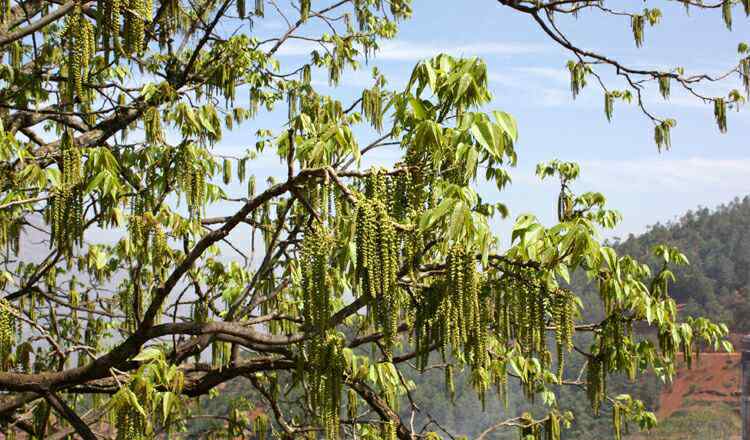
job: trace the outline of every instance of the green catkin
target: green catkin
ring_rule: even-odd
[[[605,385],[604,376],[606,373],[601,358],[598,356],[591,356],[588,361],[587,374],[587,394],[594,413],[598,415],[605,391]]]
[[[750,57],[746,57],[740,60],[739,65],[740,74],[742,81],[746,94],[746,96],[750,98]],[[750,5],[750,0],[747,0],[748,5]]]
[[[267,438],[270,430],[270,421],[267,415],[263,414],[258,414],[253,421],[253,431],[256,437],[263,440]]]
[[[343,378],[346,367],[346,361],[344,357],[344,340],[342,335],[330,333],[319,338],[315,338],[308,343],[308,350],[312,373],[309,378],[310,384],[310,403],[318,418],[327,440],[337,440],[339,436],[341,398],[343,387]]]
[[[663,146],[667,149],[671,149],[671,125],[667,121],[663,121],[655,125],[654,132],[654,138],[655,142],[660,150]]]
[[[393,421],[385,421],[381,426],[381,438],[384,440],[397,440],[397,427]]]
[[[162,280],[164,276],[166,267],[168,266],[168,261],[171,256],[171,252],[167,240],[167,236],[162,226],[154,221],[152,228],[153,228],[153,235],[151,251],[153,265],[155,272],[159,274]]]
[[[725,99],[721,98],[716,98],[714,101],[714,114],[716,122],[720,132],[725,133],[727,130],[726,105]]]
[[[223,182],[226,186],[230,183],[232,175],[232,167],[231,162],[228,158],[223,160],[222,169],[222,174]]]
[[[621,421],[622,423],[621,413],[619,404],[615,403],[613,406],[612,419],[613,424],[614,436],[615,440],[621,440],[622,438]]]
[[[660,75],[658,78],[659,88],[661,96],[666,99],[669,98],[670,92],[670,77],[666,75]]]
[[[50,202],[51,208],[52,243],[65,255],[70,257],[74,246],[82,243],[83,222],[81,153],[69,132],[63,134],[60,146],[61,152],[61,157],[58,162],[58,166],[61,172],[61,179],[60,186],[53,191]]]
[[[611,122],[614,109],[614,101],[612,93],[608,92],[604,92],[604,105],[605,115],[608,121]]]
[[[147,142],[152,145],[158,145],[164,143],[164,133],[160,113],[157,107],[152,106],[147,109],[143,117],[143,124]]]
[[[214,341],[212,344],[212,367],[221,370],[224,366],[228,364],[231,354],[231,344],[221,341]]]
[[[560,440],[561,433],[560,420],[558,415],[555,411],[549,412],[549,414],[547,419],[545,423],[545,440]]]
[[[322,225],[315,224],[310,226],[305,234],[302,246],[300,261],[302,275],[303,311],[303,317],[307,326],[319,332],[324,332],[327,328],[333,307],[331,302],[332,298],[332,281],[328,272],[330,253],[333,245],[332,239]]]
[[[379,87],[376,86],[372,89],[367,89],[363,90],[361,100],[361,108],[366,120],[378,131],[382,131],[383,126],[382,113],[383,115],[382,104],[382,93]]]
[[[148,422],[145,415],[140,412],[129,400],[126,396],[118,396],[113,407],[114,417],[114,424],[117,431],[116,440],[146,440],[150,438],[148,434]],[[147,396],[143,396],[133,390],[133,385],[129,384],[128,389],[139,397],[140,403],[145,409],[148,405],[148,400]]]
[[[358,416],[358,405],[359,399],[357,394],[354,390],[350,388],[347,395],[347,417],[351,420],[356,420]]]
[[[399,266],[399,243],[393,219],[390,215],[388,203],[388,185],[384,174],[375,169],[369,176],[366,186],[365,196],[360,198],[357,203],[355,238],[357,247],[356,264],[356,277],[361,293],[368,296],[372,302],[371,309],[378,324],[385,334],[384,347],[386,356],[390,357],[392,347],[396,340],[399,321],[400,298],[401,292],[397,282]]]
[[[723,0],[722,5],[722,17],[725,24],[728,30],[732,30],[732,10],[733,0]]]
[[[301,74],[301,80],[303,84],[308,85],[311,83],[311,67],[309,64],[305,64],[302,69]]]
[[[88,77],[88,72],[89,64],[95,53],[95,37],[93,25],[86,19],[82,12],[80,4],[77,4],[72,13],[67,16],[64,24],[63,35],[68,52],[67,58],[68,94],[71,105],[77,97],[81,102],[85,101],[87,95],[83,92],[83,86]]]
[[[22,64],[23,58],[23,44],[19,41],[15,41],[10,45],[10,49],[9,54],[10,64],[13,69],[20,69]]]
[[[254,15],[258,16],[259,17],[263,17],[264,15],[264,0],[256,0],[255,2],[255,6]]]
[[[631,26],[636,46],[640,48],[643,44],[644,26],[644,15],[632,15],[631,18]]]
[[[305,21],[309,18],[311,5],[311,0],[300,0],[300,20],[304,22]]]
[[[452,364],[448,364],[445,368],[445,380],[444,378],[446,393],[449,397],[452,402],[455,397],[455,386],[453,376],[453,368]]]
[[[13,306],[5,299],[0,299],[0,366],[3,371],[8,371],[11,365],[11,355],[13,352],[16,340],[16,324]]]
[[[110,42],[114,43],[115,49],[119,50],[119,38],[120,32],[122,0],[103,0],[103,7],[100,9],[102,24],[101,30],[102,34],[102,44],[106,47],[110,47]]]
[[[0,24],[5,23],[7,19],[11,16],[11,1],[9,0],[1,0],[0,3]]]
[[[244,182],[246,175],[247,158],[243,158],[238,161],[237,172],[237,178],[240,182]]]
[[[198,218],[202,215],[204,205],[206,201],[206,174],[203,164],[190,158],[187,150],[183,150],[179,154],[175,165],[175,169],[178,174],[179,184],[185,196],[191,217]]]
[[[146,4],[144,0],[120,0],[123,1],[128,1],[128,7],[125,14],[124,35],[124,51],[129,55],[140,55],[144,49],[145,35],[145,18],[147,17]]]

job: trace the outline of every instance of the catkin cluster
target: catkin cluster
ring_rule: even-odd
[[[147,440],[146,431],[146,421],[144,416],[135,408],[131,405],[124,406],[116,411],[116,423],[117,433],[116,440]]]
[[[146,23],[151,21],[151,16],[153,8],[152,0],[99,0],[98,10],[101,14],[102,26],[102,39],[105,47],[114,49],[118,55],[140,55],[145,47],[145,31]],[[175,12],[173,7],[164,8],[163,25],[175,19],[169,14]]]
[[[128,226],[131,242],[140,255],[150,256],[154,274],[163,274],[171,255],[171,250],[168,245],[166,234],[160,222],[152,213],[145,210],[145,205],[142,198],[138,197],[133,202],[132,212]]]
[[[397,440],[397,429],[396,424],[392,421],[386,421],[381,426],[381,438],[384,440]]]
[[[6,299],[0,299],[0,365],[4,371],[8,370],[10,366],[11,355],[13,351],[16,340],[16,333],[15,316],[13,312],[13,307]]]
[[[417,293],[413,340],[417,354],[417,364],[420,369],[426,368],[430,352],[437,346],[445,358],[449,348],[455,353],[462,352],[461,358],[471,367],[471,383],[482,399],[491,381],[499,385],[507,381],[505,367],[498,362],[490,359],[487,345],[488,335],[493,317],[492,297],[484,292],[483,286],[485,282],[478,271],[474,249],[456,243],[449,251],[447,256],[445,277],[437,280]],[[445,384],[447,395],[452,396],[454,392],[453,375],[453,366],[448,366],[445,370]]]
[[[643,15],[632,15],[631,18],[631,27],[635,43],[637,47],[641,47],[643,43],[645,18]]]
[[[550,300],[544,289],[532,278],[527,279],[511,277],[504,277],[497,285],[495,291],[495,319],[499,339],[504,342],[512,340],[518,341],[525,355],[541,355],[541,359],[548,367],[550,358],[546,345],[545,335],[546,329],[546,314],[548,310]]]
[[[111,417],[113,423],[117,431],[116,440],[148,440],[153,438],[153,430],[147,415],[153,408],[152,389],[150,384],[136,375],[128,384],[123,386],[112,398]],[[136,401],[140,407],[136,406]]]
[[[266,439],[270,430],[270,422],[268,416],[264,414],[258,414],[253,421],[253,431],[255,435],[258,439]]]
[[[480,295],[480,279],[473,249],[456,243],[447,255],[447,290],[437,314],[444,323],[442,340],[443,344],[450,343],[454,350],[463,347],[469,363],[474,369],[482,368],[487,364],[488,358],[486,346],[488,320],[487,307]]]
[[[87,96],[83,91],[83,84],[87,80],[90,61],[93,57],[96,51],[95,45],[94,28],[92,24],[84,17],[80,3],[75,7],[73,12],[66,17],[63,34],[64,41],[68,51],[67,62],[68,81],[70,98],[72,102],[76,96],[83,102]]]
[[[124,48],[126,53],[130,55],[140,55],[144,49],[145,35],[145,28],[146,16],[150,19],[151,11],[151,5],[148,5],[146,0],[128,0],[128,6],[125,10],[124,18],[125,18],[123,31],[124,35]]]
[[[70,133],[66,131],[62,136],[60,148],[61,152],[58,166],[61,172],[61,181],[59,187],[52,191],[50,200],[51,208],[51,219],[52,242],[64,255],[71,256],[74,245],[80,244],[82,240],[83,226],[82,189],[81,153]]]
[[[309,227],[305,234],[301,250],[300,263],[302,279],[302,291],[304,308],[303,317],[306,325],[312,330],[323,334],[327,329],[330,317],[332,313],[332,282],[329,272],[330,255],[333,245],[333,240],[323,225],[315,224]]]
[[[534,420],[532,416],[528,412],[521,414],[519,426],[519,438],[522,440],[559,440],[561,436],[561,420],[560,415],[555,411],[551,411],[546,419],[538,420]]]
[[[175,171],[177,172],[179,184],[186,197],[188,208],[191,216],[198,218],[202,213],[204,205],[206,201],[206,173],[203,165],[192,158],[184,149],[179,155],[175,164]]]
[[[557,357],[558,377],[562,380],[564,364],[564,352],[573,350],[574,316],[575,309],[573,296],[570,292],[561,291],[553,298],[552,309],[552,319],[555,326],[555,338],[557,349]]]
[[[212,350],[212,367],[220,370],[226,365],[230,363],[231,357],[231,344],[219,340],[212,342],[211,346]]]
[[[162,144],[165,140],[160,113],[158,107],[152,106],[145,111],[142,119],[147,142],[153,145],[157,145]]]
[[[381,131],[383,127],[383,111],[382,104],[383,106],[382,92],[378,86],[377,86],[372,89],[364,89],[362,93],[361,104],[362,112],[365,118],[377,131]]]
[[[142,290],[133,288],[133,284],[130,284],[120,290],[119,295],[120,307],[125,316],[123,324],[125,330],[134,331],[137,327],[139,318],[138,313],[139,307],[142,303]]]
[[[399,320],[400,301],[401,293],[398,282],[400,243],[395,224],[390,212],[392,208],[388,205],[389,193],[386,176],[375,170],[368,180],[365,196],[358,200],[356,218],[356,243],[357,247],[356,276],[361,291],[371,299],[375,317],[379,326],[385,331],[385,344],[386,354],[390,356],[390,348],[395,341]]]
[[[343,382],[346,366],[344,355],[345,340],[340,334],[330,333],[321,339],[315,339],[309,343],[310,373],[310,386],[311,394],[310,399],[313,410],[318,415],[320,424],[324,431],[327,440],[335,440],[339,438],[340,412],[342,398]]]

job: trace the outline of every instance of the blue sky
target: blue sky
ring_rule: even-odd
[[[369,84],[369,66],[377,66],[389,79],[393,88],[402,86],[416,61],[443,52],[486,59],[494,100],[487,110],[502,109],[517,117],[520,134],[518,145],[519,165],[512,173],[514,183],[502,193],[483,185],[480,192],[490,199],[506,203],[511,208],[511,219],[497,223],[498,232],[505,232],[516,215],[532,211],[548,224],[553,221],[557,188],[553,183],[539,182],[532,173],[536,163],[555,158],[580,162],[583,176],[574,189],[579,191],[598,190],[607,195],[610,207],[620,210],[626,218],[618,228],[604,236],[621,236],[644,231],[648,225],[674,219],[681,213],[698,206],[714,206],[750,192],[750,111],[729,114],[729,134],[720,134],[713,120],[713,108],[679,93],[675,84],[670,102],[665,102],[653,88],[646,94],[649,108],[660,116],[677,118],[679,124],[672,134],[672,150],[659,153],[653,141],[652,125],[633,104],[616,103],[612,124],[604,117],[601,91],[591,84],[573,101],[565,64],[571,55],[548,38],[529,18],[489,0],[478,1],[414,0],[414,18],[403,23],[397,39],[384,43],[378,57],[360,71],[346,74],[341,84],[330,93],[348,102]],[[737,62],[736,47],[741,40],[750,41],[750,22],[736,6],[732,33],[724,27],[719,10],[693,12],[687,17],[682,6],[669,2],[638,2],[639,7],[661,7],[665,15],[658,26],[646,29],[644,48],[636,49],[627,19],[590,13],[580,15],[578,21],[559,17],[558,24],[579,47],[596,50],[634,67],[684,67],[687,73],[721,73]],[[238,152],[254,142],[253,129],[260,127],[278,129],[286,110],[279,109],[232,133],[215,148],[217,153]],[[305,47],[294,44],[278,53],[283,66],[306,60]],[[256,32],[278,33],[285,25],[268,8],[268,20],[256,24]],[[722,95],[732,88],[741,88],[736,76],[719,86],[709,85],[701,90],[708,95]],[[375,154],[370,162],[390,163],[400,153],[396,148]],[[259,169],[259,178],[271,174],[283,175],[284,170],[272,160]],[[611,88],[623,87],[607,68],[600,71]],[[608,7],[626,6],[633,2],[613,1]],[[370,135],[363,131],[362,145]]]

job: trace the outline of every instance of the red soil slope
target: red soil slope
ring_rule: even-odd
[[[740,353],[705,353],[700,355],[699,362],[693,364],[692,369],[680,368],[671,385],[666,386],[660,397],[657,415],[660,420],[664,420],[676,411],[688,409],[697,402],[722,402],[739,408],[740,384]]]

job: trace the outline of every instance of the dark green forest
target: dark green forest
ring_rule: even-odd
[[[676,281],[670,292],[679,304],[684,304],[683,314],[694,316],[707,316],[727,324],[733,332],[744,333],[750,332],[750,197],[746,196],[714,209],[701,208],[688,212],[677,221],[655,225],[646,233],[637,237],[632,236],[617,245],[619,251],[646,260],[653,246],[659,243],[666,243],[678,247],[689,259],[690,265],[676,268]]]
[[[655,271],[658,260],[651,254],[655,245],[664,244],[676,246],[684,252],[691,264],[675,269],[676,280],[671,290],[684,315],[705,316],[728,325],[732,332],[750,332],[750,195],[715,208],[698,208],[673,221],[654,225],[641,235],[612,240],[610,244],[623,254],[628,254],[650,264]],[[403,368],[403,375],[418,385],[409,395],[418,408],[412,420],[412,407],[408,396],[404,396],[401,406],[401,418],[419,429],[428,424],[428,429],[445,435],[446,431],[457,437],[492,439],[516,439],[517,433],[505,429],[491,430],[494,425],[527,411],[542,414],[542,404],[530,405],[515,397],[522,392],[510,382],[506,400],[494,393],[489,393],[484,405],[476,397],[465,371],[455,371],[455,392],[452,399],[444,384],[444,361],[438,356],[433,356],[431,366],[424,374],[419,374],[414,365]],[[613,438],[610,408],[605,406],[597,418],[592,415],[584,389],[565,385],[558,390],[558,400],[564,408],[572,411],[578,416],[571,428],[563,433],[564,438],[582,440]],[[615,377],[609,384],[610,392],[627,393],[642,400],[652,410],[656,410],[661,384],[651,375],[631,384],[625,377]],[[222,407],[234,399],[241,399],[244,405],[253,399],[248,394],[250,384],[244,379],[239,379],[218,393],[218,397],[203,402],[206,407]],[[582,294],[585,318],[602,318],[588,315],[597,301],[596,293],[583,274],[574,274],[571,287]],[[577,378],[583,365],[583,358],[571,356],[566,367],[566,378]],[[193,426],[195,434],[211,423],[201,420]],[[575,345],[586,348],[589,342],[580,336]],[[680,420],[669,420],[665,425],[675,424]]]

